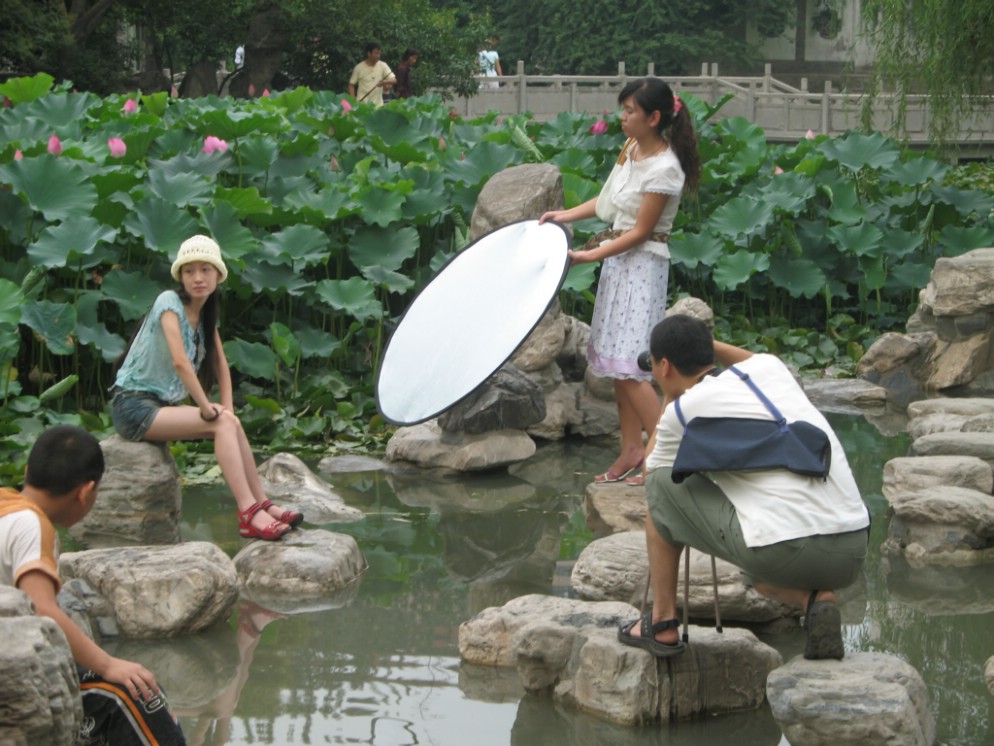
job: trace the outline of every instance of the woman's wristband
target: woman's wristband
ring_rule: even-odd
[[[211,406],[214,412],[214,417],[205,417],[203,411],[200,412],[201,419],[207,422],[212,422],[218,419],[222,411],[215,406]]]

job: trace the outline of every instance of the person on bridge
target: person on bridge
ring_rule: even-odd
[[[631,81],[620,91],[621,129],[629,137],[598,197],[570,209],[546,212],[540,219],[569,223],[598,216],[613,227],[596,235],[581,250],[568,252],[573,263],[602,261],[588,347],[588,360],[594,375],[613,378],[621,431],[621,451],[608,470],[594,477],[595,482],[619,482],[628,478],[634,485],[642,482],[641,468],[644,458],[643,432],[651,435],[660,416],[660,402],[651,384],[651,375],[638,367],[637,356],[648,347],[650,331],[664,316],[667,298],[669,252],[667,243],[683,190],[696,191],[701,169],[693,125],[689,112],[667,83],[655,77]]]

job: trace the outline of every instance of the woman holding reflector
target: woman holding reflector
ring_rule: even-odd
[[[663,318],[667,302],[668,266],[668,238],[683,190],[696,191],[701,168],[692,121],[688,110],[665,82],[657,78],[644,78],[628,82],[619,95],[622,130],[628,138],[609,177],[598,197],[568,210],[546,212],[540,219],[567,223],[596,216],[613,226],[593,238],[581,250],[568,252],[573,263],[602,261],[587,357],[594,375],[613,378],[621,428],[621,453],[607,471],[594,477],[596,482],[619,482],[640,470],[644,456],[642,432],[652,433],[661,414],[659,400],[651,384],[651,375],[637,367],[637,355],[648,347],[650,331]],[[632,479],[639,484],[640,474]]]

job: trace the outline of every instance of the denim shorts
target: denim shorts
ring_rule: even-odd
[[[160,408],[171,405],[148,392],[116,389],[111,406],[112,421],[117,432],[125,439],[136,442],[143,440],[145,434],[151,426]]]
[[[735,508],[718,486],[699,474],[692,475],[679,484],[672,483],[672,468],[659,468],[650,473],[646,483],[649,512],[660,535],[671,545],[681,547],[688,544],[698,550],[727,560],[741,569],[747,586],[760,582],[791,589],[840,589],[850,585],[858,578],[867,553],[867,529],[836,534],[814,535],[758,547],[747,547]]]

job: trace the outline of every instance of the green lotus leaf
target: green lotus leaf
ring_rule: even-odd
[[[399,221],[402,216],[402,207],[405,199],[403,194],[385,189],[373,187],[367,187],[360,190],[355,196],[355,200],[360,209],[360,213],[366,222],[385,228],[392,223]]]
[[[99,97],[87,92],[80,93],[53,93],[28,104],[30,116],[36,118],[52,128],[60,131],[64,129],[77,130],[80,123],[86,119],[87,111],[92,107],[99,105],[101,101]]]
[[[362,273],[364,277],[378,286],[386,288],[389,292],[398,293],[404,293],[415,285],[413,280],[399,273],[389,270],[377,265],[362,267]]]
[[[8,280],[0,278],[0,327],[8,326],[15,326],[20,322],[21,316],[21,308],[24,298],[20,287],[14,283]]]
[[[782,211],[794,215],[799,214],[806,209],[807,203],[815,194],[815,186],[810,179],[793,172],[788,172],[776,176],[768,182],[766,186],[760,190],[759,195],[762,201],[767,202]]]
[[[213,135],[229,142],[256,133],[274,134],[284,128],[279,117],[269,116],[265,113],[260,111],[247,112],[230,109],[212,109],[204,112],[200,115],[201,125],[200,129],[204,135]]]
[[[939,231],[938,242],[944,249],[945,256],[956,256],[975,249],[994,246],[994,230],[981,225],[966,227],[960,227],[947,225]]]
[[[851,133],[843,137],[826,140],[821,146],[822,151],[828,158],[853,171],[859,171],[864,168],[879,169],[887,169],[899,162],[900,152],[892,139],[878,133],[867,135],[856,133]]]
[[[948,166],[933,159],[925,156],[918,156],[903,163],[899,163],[880,172],[880,181],[886,183],[892,183],[909,188],[933,182],[941,184],[949,170]]]
[[[415,255],[420,244],[420,238],[416,228],[408,226],[390,229],[373,226],[364,226],[359,228],[349,242],[348,247],[349,258],[356,267],[361,268],[377,265],[391,271],[398,271],[404,262]]]
[[[107,170],[93,175],[91,180],[96,188],[100,199],[104,200],[119,193],[129,195],[144,182],[135,171]]]
[[[276,140],[271,137],[259,136],[250,138],[239,144],[238,154],[241,160],[241,166],[244,173],[250,175],[265,174],[276,161],[281,149]]]
[[[984,217],[989,216],[994,209],[994,196],[977,190],[966,190],[950,187],[933,186],[932,193],[937,200],[952,205],[962,217],[967,217],[973,214]]]
[[[925,237],[920,231],[914,232],[896,228],[885,228],[881,244],[883,251],[887,256],[899,258],[918,250],[923,245]]]
[[[599,195],[601,185],[594,181],[585,177],[572,173],[567,172],[562,175],[564,195],[564,206],[568,208],[585,202]]]
[[[771,259],[770,263],[769,276],[774,285],[785,289],[793,297],[813,298],[824,289],[827,282],[827,278],[820,268],[813,262],[809,260],[785,256],[776,256]]]
[[[719,260],[712,276],[715,283],[721,290],[733,290],[746,282],[755,272],[764,272],[769,268],[770,260],[769,256],[765,254],[756,254],[743,250],[730,254],[725,254]]]
[[[13,77],[0,85],[0,96],[6,97],[14,104],[19,104],[31,102],[43,97],[51,91],[55,79],[47,73],[40,73],[29,77]]]
[[[561,289],[573,292],[582,293],[589,290],[594,286],[598,264],[594,262],[584,263],[585,264],[571,265]]]
[[[755,149],[764,149],[766,145],[766,139],[764,130],[753,122],[740,116],[726,118],[719,123],[718,128],[722,133],[732,136],[748,148]]]
[[[71,216],[89,215],[97,203],[97,191],[89,180],[89,176],[82,168],[66,158],[58,158],[48,155],[4,163],[0,168],[0,182],[11,184],[15,192],[20,193],[31,207],[41,213],[50,221],[59,221]]]
[[[904,261],[900,262],[893,266],[890,273],[892,278],[900,282],[904,288],[913,289],[918,289],[926,287],[931,278],[931,274],[933,267],[933,263]]]
[[[379,108],[368,115],[364,120],[368,133],[381,139],[388,147],[405,143],[415,143],[424,141],[428,138],[414,126],[409,119],[399,112],[391,109]]]
[[[230,153],[208,155],[200,152],[195,156],[181,152],[176,155],[165,160],[149,160],[149,170],[157,170],[169,177],[190,174],[195,174],[212,179],[232,164],[233,160]],[[165,145],[167,151],[185,149],[185,145],[171,145]],[[187,132],[180,132],[181,135],[186,136]],[[164,134],[163,138],[169,136]]]
[[[305,87],[299,87],[294,89],[284,91],[272,97],[271,102],[285,110],[288,113],[294,113],[305,107],[314,97],[314,93],[309,89]]]
[[[296,330],[295,335],[300,345],[302,357],[306,359],[315,357],[322,358],[330,357],[335,351],[341,347],[341,342],[333,335],[320,329],[306,327]]]
[[[521,162],[522,152],[512,145],[498,145],[493,143],[485,142],[473,147],[467,152],[464,160],[452,160],[447,163],[446,177],[451,180],[475,187],[486,181],[490,176],[499,172],[510,166]]]
[[[323,280],[318,282],[316,286],[316,295],[321,301],[337,310],[346,312],[360,321],[368,319],[381,317],[383,312],[380,302],[376,298],[374,284],[360,277],[353,277],[346,280]]]
[[[835,225],[830,227],[827,232],[828,238],[844,253],[853,254],[857,256],[872,255],[878,255],[883,245],[883,232],[873,224],[863,223],[855,226],[843,225]]]
[[[261,195],[257,187],[238,188],[228,188],[218,187],[214,197],[219,201],[223,201],[235,208],[241,218],[245,218],[262,215],[270,215],[274,209],[271,201]]]
[[[92,217],[69,216],[60,224],[43,229],[37,240],[27,248],[27,253],[31,264],[47,267],[65,267],[67,263],[78,264],[82,258],[91,254],[99,243],[113,243],[117,236],[115,229],[100,223]]]
[[[219,244],[226,262],[233,260],[238,260],[257,251],[259,246],[259,241],[252,232],[240,222],[237,210],[228,202],[217,200],[202,211],[201,216],[211,235]]]
[[[290,265],[295,271],[300,272],[306,267],[320,264],[327,261],[330,255],[330,241],[327,234],[312,225],[298,224],[264,238],[261,244],[259,258],[264,261]]]
[[[165,113],[170,100],[168,92],[163,91],[158,93],[148,94],[142,94],[141,99],[143,108],[155,116],[161,118]]]
[[[239,338],[235,338],[224,342],[223,346],[225,355],[230,365],[239,371],[251,377],[273,382],[276,377],[277,357],[271,348],[259,343],[248,342]]]
[[[858,264],[863,277],[863,283],[868,290],[876,290],[884,287],[887,279],[887,272],[884,257],[879,255],[861,255],[858,259]]]
[[[213,185],[204,177],[193,173],[179,174],[167,174],[160,169],[153,169],[149,171],[147,182],[152,193],[169,203],[181,208],[188,205],[199,206],[207,205],[213,199]]]
[[[39,397],[39,404],[60,399],[64,396],[78,383],[79,377],[77,374],[71,374],[44,390]]]
[[[101,287],[102,293],[116,304],[124,320],[133,320],[142,316],[149,310],[162,288],[140,272],[129,272],[119,269],[113,269],[105,275]]]
[[[181,243],[191,236],[203,232],[196,221],[184,210],[159,197],[149,196],[136,203],[134,212],[128,215],[124,222],[124,228],[132,235],[154,251],[174,257]]]
[[[39,338],[44,341],[49,351],[56,355],[71,355],[75,348],[75,341],[73,337],[76,327],[76,309],[72,303],[57,303],[45,300],[36,301],[28,300],[22,306],[21,322],[31,328]]]
[[[104,323],[98,320],[98,305],[104,298],[103,293],[92,291],[79,293],[76,303],[77,316],[76,331],[81,345],[93,345],[100,353],[105,362],[112,363],[116,361],[125,350],[126,342],[122,337],[109,331]]]
[[[828,213],[829,218],[837,222],[845,224],[852,224],[857,223],[866,218],[867,214],[866,208],[861,205],[853,183],[849,181],[839,181],[831,185],[831,206]]]
[[[354,212],[358,212],[359,208],[348,195],[335,185],[330,185],[318,191],[311,189],[300,189],[287,194],[283,204],[287,207],[295,209],[315,218],[321,222],[331,222]]]
[[[269,327],[270,336],[273,348],[277,355],[286,367],[292,367],[301,355],[300,345],[293,333],[286,325],[280,323],[274,322]]]
[[[672,236],[668,244],[672,262],[693,269],[702,264],[707,267],[715,265],[726,249],[726,242],[710,233],[704,232],[702,233],[682,233]]]
[[[764,231],[773,218],[773,210],[772,205],[752,197],[742,196],[733,198],[717,209],[712,214],[708,224],[709,229],[717,233],[734,239],[743,234],[750,235]]]
[[[241,273],[240,279],[251,286],[257,292],[267,291],[273,293],[283,291],[295,296],[302,294],[313,283],[294,270],[292,266],[279,264],[273,264],[263,261],[251,261]]]

